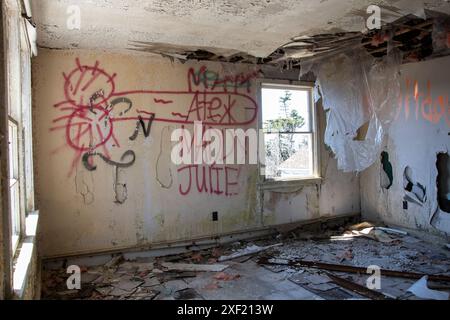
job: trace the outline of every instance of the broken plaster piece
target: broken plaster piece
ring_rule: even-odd
[[[122,278],[118,283],[113,285],[116,288],[129,292],[133,290],[137,287],[144,283],[143,281],[134,281],[126,278]]]
[[[153,287],[161,284],[159,280],[157,279],[159,278],[153,277],[152,278],[146,279],[144,283],[143,282],[142,287]]]
[[[427,285],[428,276],[425,276],[411,286],[407,291],[412,293],[416,296],[423,299],[442,300],[448,300],[449,298],[449,293],[440,291],[434,290],[429,289]]]

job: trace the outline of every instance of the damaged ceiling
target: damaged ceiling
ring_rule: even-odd
[[[359,32],[365,29],[365,14],[368,4],[378,4],[383,8],[382,23],[389,23],[404,15],[413,14],[423,17],[424,9],[450,13],[450,4],[448,0],[428,0],[424,6],[423,1],[409,0],[386,1],[358,0],[347,1],[337,0],[266,0],[262,1],[250,0],[241,1],[221,0],[171,0],[165,1],[147,0],[32,0],[33,20],[37,27],[39,47],[66,49],[75,48],[90,49],[94,48],[120,50],[127,49],[168,54],[175,57],[180,52],[197,52],[201,55],[215,54],[219,57],[237,57],[233,63],[250,57],[265,58],[296,37],[345,32]],[[78,5],[81,12],[81,30],[71,30],[67,29],[68,9],[69,5]]]

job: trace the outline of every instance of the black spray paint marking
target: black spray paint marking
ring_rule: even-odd
[[[131,100],[125,97],[121,97],[114,99],[111,103],[110,108],[113,109],[115,105],[116,105],[120,103],[124,103],[129,105],[128,106],[124,111],[120,112],[120,114],[118,115],[122,116],[128,112],[132,107],[132,105],[133,105]]]
[[[138,116],[138,120],[139,119],[136,124],[136,128],[133,134],[129,139],[133,141],[136,139],[139,133],[139,129],[141,126],[145,137],[146,138],[150,135],[151,129],[152,124],[156,114],[152,113],[149,118],[146,125],[142,117],[140,116]]]
[[[115,166],[114,188],[115,196],[115,202],[119,204],[123,204],[127,200],[128,196],[127,191],[127,186],[125,182],[121,182],[122,170],[121,169],[129,167],[134,164],[136,157],[134,151],[128,149],[121,157],[119,162],[114,161],[106,157],[100,153],[85,153],[82,158],[82,161],[85,167],[89,171],[93,171],[97,168],[95,165],[91,165],[89,162],[90,157],[96,155],[98,156],[109,165]],[[125,162],[125,159],[131,157],[131,159],[127,162]]]
[[[97,114],[94,110],[94,104],[95,100],[96,100],[101,97],[104,97],[104,91],[101,89],[100,89],[91,96],[89,100],[90,104],[88,105],[90,106],[89,109],[93,114]]]
[[[114,166],[121,168],[125,168],[129,167],[134,164],[136,157],[134,151],[130,150],[127,150],[121,157],[120,162],[113,161],[102,154],[97,152],[91,153],[85,153],[82,158],[83,165],[84,165],[87,170],[92,171],[96,170],[97,166],[95,165],[91,165],[89,162],[89,158],[93,156],[98,156],[104,161],[108,164]],[[127,162],[123,162],[127,157],[131,157],[132,159],[131,160]]]

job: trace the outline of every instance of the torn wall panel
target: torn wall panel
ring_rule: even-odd
[[[399,75],[400,57],[393,49],[384,60],[380,61],[375,60],[362,50],[347,54],[341,54],[334,58],[313,67],[319,85],[324,107],[327,113],[327,125],[325,135],[325,143],[332,149],[338,162],[338,168],[346,172],[354,171],[359,172],[367,168],[375,162],[380,152],[386,129],[392,118],[392,109],[388,107],[394,105],[400,92]],[[365,139],[358,138],[361,134],[361,129],[365,126]]]

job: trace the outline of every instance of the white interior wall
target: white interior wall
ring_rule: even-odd
[[[80,70],[77,64],[94,66],[98,60],[98,67],[113,75],[116,93],[131,90],[149,90],[166,91],[156,96],[152,94],[122,93],[118,97],[128,96],[133,102],[133,108],[125,114],[124,106],[114,111],[114,117],[136,116],[138,108],[156,112],[156,118],[172,117],[171,112],[186,112],[192,102],[192,95],[184,96],[173,92],[186,92],[189,68],[199,69],[204,65],[224,76],[234,76],[239,73],[251,74],[255,68],[241,65],[227,66],[212,62],[189,62],[184,64],[153,56],[75,50],[40,50],[38,57],[33,59],[33,110],[36,199],[40,215],[43,257],[50,257],[143,247],[182,240],[194,240],[201,237],[211,237],[236,231],[242,231],[288,223],[360,212],[357,175],[338,172],[335,162],[322,144],[321,149],[323,180],[321,184],[290,190],[276,188],[262,192],[258,191],[259,173],[256,165],[234,166],[230,173],[239,173],[229,178],[238,183],[230,187],[230,195],[198,192],[194,179],[188,195],[180,195],[180,183],[184,192],[188,184],[187,171],[182,171],[170,161],[170,144],[168,131],[181,125],[165,121],[154,121],[149,138],[145,138],[141,129],[135,141],[129,139],[136,127],[136,120],[120,121],[114,124],[115,141],[110,138],[105,145],[112,159],[118,160],[126,150],[133,150],[137,156],[133,166],[121,169],[117,180],[115,166],[109,165],[98,157],[93,157],[97,170],[89,171],[82,165],[82,154],[72,147],[76,133],[70,131],[68,141],[66,129],[73,106],[69,103],[57,104],[66,100],[64,89],[68,79],[79,79]],[[250,86],[237,89],[247,104],[252,99],[256,101],[256,81],[251,77]],[[107,96],[111,85],[101,77],[86,89],[86,97],[102,88]],[[321,135],[324,129],[324,114],[319,112]],[[155,102],[155,98],[175,101],[167,105]],[[251,114],[241,112],[237,116],[251,121]],[[219,221],[212,221],[211,214],[214,210],[218,212]],[[73,92],[78,81],[69,81],[69,89]],[[242,128],[257,127],[256,119]],[[127,200],[121,204],[116,202],[116,194]],[[126,191],[114,189],[119,184],[126,185]],[[222,170],[221,188],[223,192],[225,182]],[[81,95],[68,94],[79,101]],[[106,152],[102,145],[95,151]],[[169,184],[172,174],[173,184]]]
[[[450,233],[450,214],[439,210],[437,203],[437,190],[436,181],[437,177],[436,158],[438,152],[447,152],[450,148],[450,108],[448,102],[450,77],[447,71],[450,67],[450,57],[445,57],[429,61],[403,65],[401,69],[402,73],[402,90],[399,104],[393,107],[397,109],[396,116],[390,127],[385,143],[384,150],[388,152],[393,169],[393,186],[387,190],[380,187],[381,164],[379,160],[361,175],[361,199],[362,213],[366,218],[385,221],[396,225],[438,232]],[[414,183],[418,182],[425,186],[427,198],[425,202],[417,204],[408,201],[408,209],[403,209],[403,199],[405,195],[403,176],[406,165],[410,167]],[[434,216],[433,227],[430,220]]]

